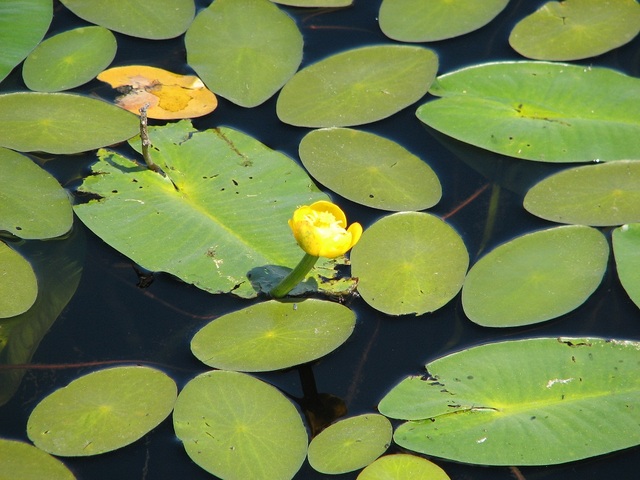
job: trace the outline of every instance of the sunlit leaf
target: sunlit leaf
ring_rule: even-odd
[[[391,116],[424,96],[435,76],[438,66],[438,58],[434,51],[420,47],[397,45],[379,45],[353,49],[330,56],[298,72],[282,89],[277,102],[277,115],[283,122],[297,126],[316,127],[350,126],[368,123]]]
[[[173,380],[161,371],[146,367],[132,366],[104,369],[88,374],[73,381],[65,387],[55,391],[40,402],[32,412],[27,423],[27,434],[38,448],[58,456],[83,456],[94,455],[118,449],[137,440],[161,423],[170,413],[176,400],[177,388]]]
[[[357,480],[414,480],[418,479],[433,480],[450,480],[450,477],[437,465],[423,458],[414,455],[404,454],[395,454],[381,457],[367,467],[358,475]]]
[[[7,231],[18,237],[26,239],[42,239],[58,237],[69,231],[73,222],[73,212],[68,194],[52,176],[37,165],[27,157],[13,151],[0,147],[0,216],[0,230]]]
[[[393,315],[420,314],[436,310],[448,303],[460,290],[468,267],[469,257],[463,241],[453,228],[437,217],[426,213],[412,212],[401,212],[382,218],[366,230],[358,243],[351,252],[352,274],[359,279],[358,291],[366,302],[377,310]]]
[[[61,3],[79,17],[87,21],[127,35],[149,39],[164,39],[173,38],[185,32],[194,18],[195,10],[194,0],[154,0],[150,2],[146,0],[61,0]]]
[[[120,90],[124,89],[126,93],[117,98],[117,104],[128,111],[139,114],[141,108],[148,106],[147,114],[149,118],[160,119],[178,119],[200,117],[213,111],[218,103],[214,94],[206,88],[200,79],[195,76],[175,74],[166,70],[154,67],[137,65],[110,68],[97,76],[98,80],[109,83],[112,87]]]
[[[379,16],[380,27],[384,34],[395,40],[410,42],[426,42],[447,39],[468,33],[484,26],[496,17],[508,4],[509,0],[485,0],[481,1],[473,0],[383,0],[380,7]]]
[[[401,447],[429,455],[461,462],[483,465],[550,465],[573,461],[626,448],[640,444],[640,430],[634,427],[640,422],[640,410],[633,407],[640,392],[640,378],[637,374],[637,366],[640,359],[640,342],[587,338],[538,338],[486,344],[448,355],[427,364],[428,377],[408,377],[391,390],[380,403],[379,410],[391,418],[412,419],[396,429],[394,439]]]
[[[525,57],[542,60],[575,60],[596,56],[630,42],[640,31],[640,6],[636,0],[610,0],[606,2],[599,0],[565,0],[547,2],[535,12],[518,22],[510,34],[509,42],[516,51]]]
[[[75,480],[73,473],[68,469],[58,460],[47,453],[31,445],[24,442],[5,439],[0,439],[0,464],[2,468],[0,476],[3,480],[15,479],[16,480]]]
[[[354,0],[270,0],[274,3],[291,6],[304,7],[344,7],[348,6],[352,4]]]
[[[549,162],[580,162],[631,159],[640,157],[640,116],[640,80],[609,69],[543,62],[524,62],[493,63],[474,66],[440,76],[429,91],[440,98],[422,105],[417,111],[418,118],[432,128],[457,139],[488,150],[518,158]]]
[[[616,228],[613,232],[613,247],[617,270],[619,278],[626,292],[636,305],[640,308],[640,275],[637,273],[640,272],[640,223],[636,223]]]
[[[577,167],[565,170],[544,179],[532,187],[527,193],[524,199],[524,208],[531,213],[545,219],[562,223],[598,226],[611,226],[640,221],[640,160],[622,161]]]
[[[4,79],[36,46],[42,39],[50,26],[53,15],[53,0],[1,0],[0,5],[0,46],[0,82]]]
[[[606,238],[597,230],[588,226],[572,225],[543,230],[521,236],[499,246],[479,260],[470,270],[465,281],[462,293],[462,301],[465,313],[472,321],[484,326],[507,327],[526,325],[551,319],[572,311],[586,301],[599,285],[606,270],[609,250]]]
[[[0,242],[0,318],[6,318],[15,316],[23,313],[29,309],[34,303],[36,299],[38,288],[37,279],[33,270],[29,262],[17,252],[12,249],[3,242]]]
[[[434,171],[421,159],[413,155],[397,143],[374,134],[343,128],[332,128],[311,131],[302,139],[299,149],[299,155],[305,167],[318,182],[347,199],[370,207],[393,211],[420,210],[432,207],[440,200],[442,191],[439,181]]]
[[[64,154],[81,152],[116,143],[129,139],[139,131],[138,117],[106,102],[75,94],[56,93],[19,92],[0,95],[0,123],[3,127],[0,131],[0,145],[23,152],[38,151]]]
[[[348,308],[337,303],[312,299],[305,299],[292,304],[275,301],[263,302],[222,316],[209,323],[196,333],[191,342],[191,350],[199,360],[211,367],[228,370],[249,371],[261,371],[276,370],[306,363],[326,355],[346,341],[355,327],[355,314]]]
[[[303,38],[293,19],[268,0],[216,0],[208,8],[201,11],[186,34],[185,41],[188,63],[212,91],[243,107],[254,107],[264,102],[280,89],[299,67],[302,57]]]
[[[241,373],[219,370],[202,374],[189,381],[180,394],[176,403],[173,418],[175,431],[190,458],[207,472],[226,480],[241,480],[252,479],[287,480],[293,478],[305,459],[307,448],[307,434],[300,415],[293,404],[275,388],[255,378]]]
[[[49,38],[37,46],[33,52],[26,59],[23,68],[23,79],[28,88],[35,91],[50,92],[65,90],[79,86],[89,81],[110,64],[115,56],[117,47],[115,36],[108,30],[102,27],[92,26],[69,30]]]
[[[386,417],[376,414],[365,414],[339,421],[325,429],[310,442],[308,453],[309,464],[317,471],[328,474],[339,474],[353,471],[368,465],[385,452],[391,443],[392,433],[392,425]]]

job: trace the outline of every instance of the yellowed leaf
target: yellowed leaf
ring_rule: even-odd
[[[199,117],[212,112],[217,106],[217,98],[204,84],[197,76],[183,75],[176,74],[159,68],[139,65],[116,67],[103,71],[97,78],[124,93],[115,100],[119,106],[138,115],[140,108],[148,104],[147,114],[149,118],[168,120]]]

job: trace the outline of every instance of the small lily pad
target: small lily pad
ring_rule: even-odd
[[[531,213],[545,219],[562,223],[598,226],[612,226],[635,222],[640,222],[640,160],[622,161],[577,167],[565,170],[544,179],[532,187],[527,193],[524,199],[524,208]]]
[[[70,89],[88,82],[109,65],[115,56],[117,48],[117,43],[114,35],[104,27],[91,26],[66,31],[50,38],[39,44],[30,54],[25,61],[23,67],[23,78],[26,85],[30,90],[45,92],[54,92]]]
[[[634,303],[640,308],[640,275],[637,274],[640,272],[640,222],[635,224],[625,225],[614,230],[612,235],[613,243],[613,247],[617,270],[619,278],[625,290]]]
[[[435,173],[425,162],[394,142],[374,134],[346,128],[331,128],[311,131],[302,140],[299,147],[299,154],[304,166],[316,180],[338,194],[350,200],[370,207],[394,211],[420,210],[432,207],[440,200],[442,192],[440,183]]]
[[[294,75],[281,91],[276,106],[277,114],[281,121],[295,126],[318,127],[350,126],[368,123],[388,117],[423,97],[434,79],[438,68],[438,56],[431,50],[415,46],[395,45],[379,45],[353,49],[333,55],[307,67]]]
[[[68,469],[57,459],[45,452],[31,445],[24,442],[5,439],[0,439],[0,467],[1,465],[0,478],[3,480],[75,480],[73,473]]]
[[[52,454],[62,456],[86,456],[99,454],[117,449],[134,442],[160,424],[170,413],[176,400],[177,390],[175,382],[163,372],[147,367],[131,366],[105,369],[94,372],[72,381],[69,385],[54,392],[41,401],[31,413],[27,426],[27,434],[37,447]]]
[[[0,242],[0,318],[6,318],[15,316],[26,312],[34,303],[37,296],[38,286],[36,276],[29,262],[21,255],[3,242]]]
[[[450,477],[437,465],[423,458],[414,455],[404,454],[395,454],[381,457],[367,467],[358,475],[357,480],[414,480],[418,479],[439,480],[450,480]]]
[[[606,270],[609,250],[606,238],[598,230],[586,226],[572,225],[543,230],[524,235],[499,246],[479,260],[470,270],[465,281],[462,294],[462,301],[465,313],[474,322],[480,325],[495,327],[509,327],[527,325],[555,318],[571,311],[581,305],[598,287]]]
[[[290,480],[303,464],[307,450],[307,434],[301,417],[294,405],[274,387],[243,373],[220,370],[201,374],[187,383],[176,401],[173,417],[175,431],[190,458],[207,472],[226,480],[266,479],[273,480]]]
[[[385,452],[390,444],[392,436],[392,426],[387,418],[378,414],[365,414],[339,421],[324,430],[312,440],[309,446],[308,457],[310,465],[319,472],[329,474],[339,474],[353,471],[368,465]]]
[[[391,315],[420,314],[436,310],[448,303],[460,290],[469,264],[469,256],[463,241],[453,228],[436,216],[419,212],[400,212],[380,219],[365,231],[351,253],[352,271],[353,276],[359,278],[358,290],[364,300],[375,309]]]
[[[276,301],[263,302],[225,315],[214,320],[198,331],[191,341],[191,350],[199,360],[211,367],[228,370],[249,371],[264,371],[281,369],[308,362],[324,356],[346,341],[355,327],[355,314],[348,308],[337,303],[312,299],[307,299],[294,303],[287,303]]]

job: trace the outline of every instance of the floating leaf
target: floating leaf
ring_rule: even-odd
[[[417,456],[405,454],[395,454],[381,457],[367,467],[358,475],[357,480],[413,480],[417,479],[440,480],[450,480],[450,477],[437,465],[423,458]]]
[[[173,418],[175,431],[190,458],[207,472],[226,480],[241,480],[252,479],[287,480],[293,478],[305,459],[307,448],[307,434],[301,418],[295,406],[275,388],[246,374],[221,370],[204,373],[189,381],[180,394],[176,403]]]
[[[195,7],[194,0],[155,0],[151,2],[144,0],[61,0],[61,3],[79,17],[87,21],[130,36],[155,40],[173,38],[184,33],[193,20],[195,13]]]
[[[140,129],[137,117],[119,108],[102,101],[80,95],[61,93],[18,92],[0,95],[0,122],[3,126],[0,136],[0,145],[23,152],[36,151],[65,154],[81,152],[120,142],[132,137]]]
[[[548,2],[533,13],[516,24],[509,37],[509,43],[516,51],[525,57],[542,60],[575,60],[596,56],[630,42],[640,32],[640,7],[636,0],[611,0],[607,2],[600,0],[565,0]]]
[[[468,33],[484,26],[496,17],[508,4],[509,0],[485,0],[481,2],[474,0],[457,0],[453,2],[449,0],[383,0],[380,7],[379,16],[380,28],[386,36],[395,40],[409,42],[426,42],[447,39]]]
[[[36,300],[38,288],[37,279],[33,270],[29,262],[17,252],[16,252],[3,242],[0,242],[0,318],[7,318],[22,314],[30,308]]]
[[[201,11],[186,34],[185,41],[188,62],[213,92],[243,107],[254,107],[264,102],[282,87],[298,68],[302,59],[303,38],[293,19],[268,0],[217,0],[207,8]]]
[[[544,179],[532,187],[527,193],[524,199],[524,208],[531,213],[542,218],[560,223],[579,224],[598,226],[611,226],[640,221],[640,160],[622,161],[578,167],[565,170]]]
[[[50,25],[53,15],[52,0],[3,0],[0,4],[0,44],[2,48],[0,52],[0,82],[4,79],[36,46],[42,40]]]
[[[401,212],[382,218],[366,230],[358,244],[351,250],[352,276],[359,278],[358,290],[364,300],[375,309],[391,315],[420,314],[436,310],[448,303],[461,288],[470,259],[463,241],[453,228],[437,217],[429,214],[416,212]]]
[[[308,453],[309,464],[317,471],[328,474],[339,474],[353,471],[368,465],[385,452],[390,444],[392,436],[392,426],[388,419],[381,415],[375,414],[366,414],[341,420],[325,429],[310,442]]]
[[[640,80],[609,69],[542,62],[495,62],[471,67],[439,77],[430,90],[432,94],[443,98],[423,104],[417,111],[418,118],[432,128],[457,139],[488,150],[519,158],[549,162],[577,162],[631,159],[640,157],[640,116]]]
[[[557,227],[524,235],[499,246],[479,260],[470,270],[465,281],[462,294],[462,301],[465,313],[472,321],[483,326],[500,327],[510,327],[532,324],[555,318],[573,310],[586,301],[599,285],[606,270],[609,250],[605,237],[596,229],[580,225]]]
[[[160,68],[137,65],[132,65],[121,67],[115,67],[98,74],[98,80],[109,83],[113,88],[124,89],[127,93],[117,98],[117,104],[128,111],[138,114],[141,108],[148,104],[147,114],[149,118],[160,119],[178,119],[199,117],[212,112],[218,105],[217,99],[213,93],[207,89],[197,76],[179,75]]]
[[[75,480],[76,477],[58,460],[45,452],[27,443],[5,439],[0,439],[0,463],[2,470],[0,477],[4,480],[14,479],[17,480],[41,480],[46,478],[48,480]]]
[[[23,78],[27,87],[32,90],[46,92],[55,92],[76,87],[89,81],[110,64],[116,54],[117,44],[115,37],[110,31],[102,27],[92,26],[69,30],[49,38],[40,44],[36,48],[27,58],[23,67]]]
[[[132,366],[103,369],[73,380],[69,385],[54,392],[41,401],[31,413],[27,426],[27,434],[38,448],[58,456],[83,456],[94,455],[114,450],[134,442],[160,424],[170,413],[176,400],[177,388],[173,380],[162,372],[148,367]]]
[[[380,45],[349,50],[326,58],[298,72],[282,89],[277,102],[277,114],[281,121],[297,126],[316,127],[349,126],[368,123],[388,117],[417,101],[424,96],[435,76],[438,66],[438,56],[432,51],[421,47],[397,45]]]
[[[420,210],[432,207],[440,200],[442,191],[439,180],[431,168],[419,158],[413,155],[397,143],[374,134],[343,128],[332,128],[311,131],[300,142],[299,154],[304,166],[315,179],[333,191],[350,200],[370,207],[393,211]],[[358,178],[359,182],[354,182],[353,178]]]
[[[306,363],[326,355],[346,341],[353,331],[355,324],[355,314],[348,308],[337,303],[312,299],[308,299],[293,303],[285,303],[277,301],[270,301],[254,305],[219,317],[198,331],[191,341],[191,350],[196,357],[207,365],[218,369],[245,371],[261,371],[276,370]]]
[[[101,199],[75,206],[75,212],[90,229],[111,246],[149,270],[169,272],[187,282],[214,293],[229,292],[245,297],[256,296],[256,291],[246,276],[256,268],[273,265],[293,268],[304,254],[296,244],[287,222],[298,206],[326,199],[300,167],[291,159],[270,149],[251,137],[230,128],[217,128],[198,133],[187,120],[148,130],[154,148],[150,149],[154,160],[165,172],[163,176],[113,152],[99,151],[99,162],[93,166],[94,175],[87,177],[79,191],[97,194]]]
[[[0,230],[7,231],[18,237],[26,239],[44,239],[57,237],[69,232],[73,222],[73,212],[68,194],[51,175],[39,167],[27,157],[13,151],[0,147],[0,170],[2,174],[0,178]]]
[[[637,223],[629,225],[625,225],[613,231],[613,248],[616,262],[616,266],[619,278],[626,292],[636,305],[640,308],[640,277],[637,272],[640,272],[640,223]]]
[[[291,6],[302,7],[344,7],[352,5],[353,0],[270,0],[274,3]]]
[[[640,421],[640,410],[632,407],[640,392],[640,378],[637,374],[637,366],[640,359],[640,342],[586,338],[537,338],[487,344],[442,357],[426,365],[430,377],[408,377],[391,390],[380,403],[379,408],[382,413],[393,418],[403,419],[421,417],[397,427],[393,438],[401,447],[429,455],[461,462],[483,465],[550,465],[573,461],[626,448],[640,444],[640,430],[634,428]]]

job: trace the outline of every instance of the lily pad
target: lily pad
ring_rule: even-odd
[[[453,228],[436,216],[418,212],[401,212],[384,217],[367,229],[351,253],[352,271],[353,276],[359,278],[358,290],[363,299],[374,308],[390,315],[421,314],[439,309],[451,300],[460,291],[469,263],[469,256],[463,241]]]
[[[180,394],[176,403],[173,418],[175,431],[190,458],[207,472],[226,480],[266,479],[273,480],[287,480],[293,478],[305,459],[307,448],[307,434],[298,410],[285,396],[272,386],[246,374],[221,370],[204,373],[189,381]]]
[[[279,90],[298,68],[302,59],[303,38],[293,19],[268,0],[217,0],[207,8],[201,11],[186,34],[185,41],[188,63],[212,91],[243,107],[254,107],[264,102]]]
[[[343,7],[350,6],[353,2],[353,0],[272,0],[273,2],[278,4],[291,6],[302,7]]]
[[[640,392],[640,378],[637,374],[637,366],[640,359],[640,342],[589,338],[536,338],[487,344],[448,355],[427,364],[428,377],[409,377],[403,380],[384,397],[379,406],[381,413],[393,418],[414,420],[404,423],[395,430],[394,439],[400,447],[429,455],[472,464],[513,466],[558,464],[603,454],[640,444],[640,430],[632,427],[640,423],[640,411],[632,407]]]
[[[385,452],[391,443],[392,433],[392,426],[387,418],[378,414],[365,414],[339,421],[325,429],[312,440],[309,446],[308,457],[310,465],[319,472],[329,474],[339,474],[353,471],[367,466]]]
[[[308,299],[293,303],[285,303],[277,301],[270,301],[258,304],[227,314],[212,321],[196,333],[191,342],[191,350],[196,357],[207,365],[218,369],[245,371],[261,371],[276,370],[306,363],[326,355],[346,341],[355,327],[355,314],[348,308],[337,303],[312,299]]]
[[[100,72],[109,65],[115,56],[117,48],[117,43],[114,35],[104,27],[92,26],[69,30],[49,38],[38,45],[25,61],[23,67],[23,79],[27,87],[32,90],[44,92],[54,92],[74,88],[91,80]]]
[[[420,120],[436,130],[464,142],[495,152],[518,158],[548,162],[580,162],[631,159],[640,157],[640,118],[637,113],[640,109],[640,79],[631,77],[610,69],[544,62],[523,61],[493,63],[473,66],[440,76],[429,91],[440,98],[422,105],[416,113]]]
[[[598,226],[612,226],[635,222],[640,222],[640,160],[622,161],[578,167],[565,170],[544,179],[532,187],[527,193],[524,199],[524,208],[531,213],[545,219],[562,223]]]
[[[442,192],[440,183],[434,171],[421,159],[413,155],[397,143],[374,134],[343,128],[332,128],[311,131],[301,140],[299,154],[304,166],[317,181],[338,194],[350,200],[370,207],[394,211],[420,210],[432,207],[440,200]],[[354,182],[354,177],[360,181]]]
[[[79,17],[87,21],[130,36],[156,40],[174,38],[185,32],[195,16],[195,0],[155,0],[151,2],[144,0],[61,0],[61,3]]]
[[[38,44],[44,38],[53,17],[53,4],[51,0],[3,0],[0,4],[0,44],[2,48],[0,52],[0,81],[4,80],[7,76]]]
[[[483,27],[496,17],[506,6],[510,0],[486,0],[479,2],[475,0],[457,0],[453,2],[449,0],[383,0],[380,7],[379,16],[380,28],[386,36],[395,40],[407,42],[425,42],[442,40],[462,35]]]
[[[582,304],[598,287],[606,270],[609,252],[607,241],[603,234],[592,227],[574,225],[547,229],[524,235],[499,246],[479,260],[469,271],[462,292],[462,301],[465,314],[474,322],[480,325],[495,327],[509,327],[527,325],[555,318],[573,310]]]
[[[417,479],[440,480],[450,480],[450,477],[437,465],[423,458],[414,455],[404,454],[395,454],[381,457],[367,467],[358,475],[357,480],[413,480]]]
[[[640,308],[640,277],[637,272],[640,272],[640,223],[630,224],[614,229],[612,236],[613,240],[613,247],[617,270],[620,281],[629,296],[636,305]]]
[[[89,228],[107,243],[148,270],[168,272],[209,292],[231,292],[242,297],[251,297],[257,294],[247,275],[255,268],[273,265],[293,268],[304,254],[297,245],[287,222],[298,206],[328,199],[293,160],[268,148],[253,138],[231,128],[218,128],[199,132],[192,127],[189,121],[183,121],[149,129],[153,161],[165,171],[164,176],[116,153],[104,150],[99,152],[99,161],[92,168],[94,174],[86,178],[79,191],[100,195],[101,199],[74,206],[76,214]],[[132,147],[140,149],[138,142],[132,142]]]
[[[3,242],[0,242],[0,318],[6,318],[15,316],[26,312],[34,303],[36,299],[38,288],[37,279],[32,267],[26,259]]]
[[[37,447],[47,452],[60,456],[86,456],[99,454],[117,449],[134,442],[160,424],[170,413],[176,400],[177,388],[173,380],[162,372],[148,367],[131,366],[105,369],[94,372],[72,381],[69,385],[54,392],[41,401],[32,412],[27,423],[27,434]]]
[[[640,31],[640,6],[636,0],[613,0],[606,2],[599,0],[565,0],[547,2],[535,12],[518,22],[511,32],[509,42],[513,49],[525,57],[542,60],[561,60],[565,61],[581,59],[599,55],[630,42]]]
[[[74,480],[76,478],[70,470],[65,467],[63,463],[47,453],[31,445],[24,442],[5,439],[0,439],[0,463],[2,470],[0,473],[0,477],[4,480],[14,479],[18,480],[41,480],[45,478],[48,480]]]
[[[18,92],[0,95],[0,122],[3,126],[0,136],[0,145],[23,152],[38,151],[63,154],[77,153],[121,142],[134,136],[139,129],[138,118],[134,115],[108,103],[81,95],[61,93]]]
[[[73,222],[73,212],[68,194],[51,175],[39,167],[27,157],[13,151],[0,147],[0,168],[2,172],[0,179],[0,230],[7,231],[18,237],[26,239],[44,239],[57,237],[69,232]]]
[[[438,66],[438,56],[431,50],[415,46],[393,45],[378,45],[353,49],[333,55],[307,67],[294,75],[281,91],[276,106],[277,114],[281,121],[297,126],[316,127],[351,126],[373,122],[390,116],[415,102],[424,96],[435,77]]]

